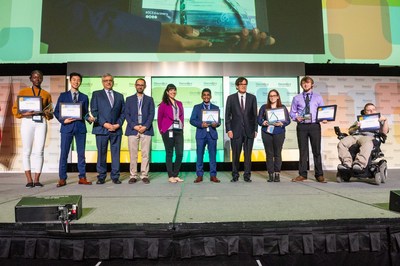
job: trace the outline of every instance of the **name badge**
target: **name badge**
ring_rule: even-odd
[[[180,129],[180,125],[179,120],[174,120],[173,127],[173,129]]]
[[[173,138],[173,131],[169,131],[169,138]]]
[[[43,116],[39,115],[33,115],[32,118],[33,121],[36,122],[43,122]]]
[[[312,123],[312,114],[310,113],[308,114],[304,114],[303,119],[304,117],[304,123]]]

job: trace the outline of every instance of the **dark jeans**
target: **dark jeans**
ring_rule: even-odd
[[[181,131],[173,131],[173,136],[171,139],[169,136],[169,131],[165,132],[162,136],[162,137],[166,151],[166,166],[168,174],[168,177],[178,177],[182,161],[183,155],[183,130],[179,130]],[[174,147],[175,149],[175,154],[176,156],[174,165],[172,162]]]
[[[262,139],[266,155],[266,160],[267,158],[266,164],[268,173],[272,174],[272,173],[281,171],[282,161],[281,152],[282,154],[282,149],[285,138],[285,132],[280,134],[272,134],[266,133],[262,130]]]

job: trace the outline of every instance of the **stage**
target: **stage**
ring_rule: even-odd
[[[388,178],[385,184],[375,185],[372,180],[351,179],[349,183],[337,183],[335,171],[325,171],[328,183],[316,183],[311,171],[308,181],[296,183],[290,181],[297,176],[297,171],[282,171],[280,183],[267,183],[265,172],[252,172],[252,183],[244,182],[242,176],[237,183],[230,183],[230,172],[219,172],[218,177],[222,183],[211,183],[206,175],[202,183],[194,184],[195,172],[185,172],[180,175],[186,182],[173,184],[169,183],[166,173],[151,173],[149,185],[139,182],[128,185],[129,173],[123,173],[121,177],[122,184],[116,185],[109,180],[103,185],[78,185],[77,173],[69,173],[66,187],[56,188],[57,174],[43,174],[41,180],[45,187],[25,188],[25,175],[1,173],[0,178],[0,229],[0,257],[3,262],[18,259],[68,259],[77,261],[98,259],[108,261],[119,260],[162,261],[183,263],[201,259],[210,261],[224,258],[228,261],[236,257],[245,256],[251,260],[258,259],[263,266],[269,263],[289,263],[293,265],[324,263],[328,265],[358,263],[364,262],[370,265],[400,265],[400,213],[388,210],[390,190],[400,190],[400,170],[388,170]],[[61,222],[15,223],[15,207],[22,197],[60,195],[82,195],[83,212],[81,219],[71,221],[69,234],[64,231]],[[88,179],[95,182],[97,173],[88,173]]]

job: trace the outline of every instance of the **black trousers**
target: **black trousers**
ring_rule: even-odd
[[[239,161],[241,152],[243,146],[244,156],[244,175],[243,173],[244,178],[250,178],[251,176],[251,156],[254,140],[254,138],[249,138],[245,136],[243,136],[239,138],[235,138],[231,139],[232,157],[232,176],[233,178],[237,178],[239,177],[239,173],[240,163]]]
[[[179,130],[181,131],[173,131],[173,136],[171,139],[169,136],[169,131],[165,132],[162,136],[163,141],[166,151],[166,166],[168,174],[168,177],[178,177],[180,171],[181,163],[182,165],[183,151],[184,140],[183,137],[183,130]],[[174,149],[175,147],[175,161],[173,164],[172,162]]]
[[[299,162],[299,175],[307,178],[307,172],[309,157],[309,141],[310,141],[314,162],[315,177],[322,176],[323,174],[321,152],[321,127],[319,123],[308,124],[304,123],[299,123],[297,126],[297,136],[300,155]]]
[[[267,158],[266,164],[268,173],[280,172],[281,171],[282,161],[282,156],[281,156],[283,144],[285,139],[285,132],[280,134],[269,134],[262,131],[262,139],[266,155],[266,160]]]

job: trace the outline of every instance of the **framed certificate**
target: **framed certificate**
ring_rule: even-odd
[[[41,113],[42,111],[42,98],[39,96],[17,96],[17,101],[18,113],[32,112]]]
[[[82,118],[82,103],[80,102],[78,103],[60,103],[60,116],[62,119],[71,118],[78,120],[81,120]]]
[[[375,131],[380,130],[380,124],[379,120],[380,116],[380,113],[375,113],[377,114],[363,115],[359,115],[357,116],[357,120],[360,124],[360,131]]]
[[[323,121],[324,120],[331,121],[335,121],[336,115],[337,105],[329,105],[325,106],[319,106],[317,110],[317,116],[316,118],[317,122]]]
[[[279,107],[281,108],[267,109],[266,110],[266,121],[267,119],[268,123],[281,122],[285,122],[287,119],[286,114],[284,109],[286,108],[282,107]]]
[[[202,122],[207,122],[205,123],[211,124],[215,122],[215,123],[219,123],[219,114],[220,116],[219,110],[216,110],[202,109]]]

